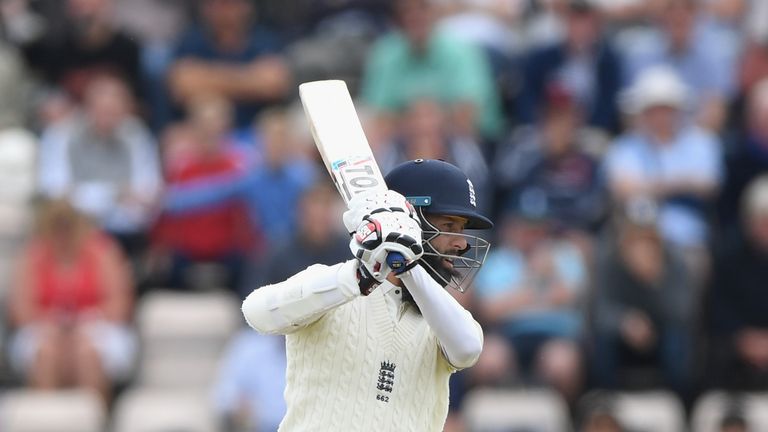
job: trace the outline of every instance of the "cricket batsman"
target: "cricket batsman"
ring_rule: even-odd
[[[476,198],[472,183],[460,169],[444,161],[416,159],[397,166],[385,179],[390,191],[355,195],[344,215],[344,224],[352,234],[350,248],[354,258],[333,266],[313,265],[283,282],[255,289],[243,302],[242,310],[249,325],[261,333],[286,334],[287,370],[285,395],[287,411],[278,431],[309,431],[350,432],[370,430],[400,432],[441,432],[448,413],[450,375],[455,371],[472,366],[480,355],[483,343],[482,328],[445,288],[449,286],[463,292],[485,259],[490,244],[478,237],[464,233],[464,229],[490,229],[494,224],[476,210]],[[396,270],[388,267],[386,256],[397,251],[405,258],[405,264]]]

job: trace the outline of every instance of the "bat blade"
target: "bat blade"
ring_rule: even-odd
[[[386,190],[385,182],[374,157],[364,132],[345,82],[340,80],[327,80],[304,83],[299,86],[300,98],[311,129],[316,146],[321,155],[325,165],[346,204],[357,194],[369,190]]]
[[[387,189],[384,179],[377,164],[357,114],[351,97],[345,82],[340,80],[326,80],[303,83],[299,87],[300,98],[318,151],[342,198],[347,205],[356,194],[367,191]],[[387,265],[396,271],[405,267],[405,259],[399,252],[390,252],[387,257]]]

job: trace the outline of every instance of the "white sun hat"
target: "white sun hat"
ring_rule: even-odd
[[[682,109],[686,106],[689,96],[689,91],[688,87],[674,70],[667,66],[660,65],[647,68],[641,72],[633,84],[619,96],[619,103],[622,110],[629,114],[638,114],[651,107],[658,106],[667,106]]]

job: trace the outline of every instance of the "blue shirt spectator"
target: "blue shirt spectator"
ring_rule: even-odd
[[[619,119],[616,97],[621,85],[621,64],[620,59],[611,46],[604,41],[601,35],[602,27],[596,12],[585,2],[576,2],[570,8],[567,14],[566,37],[564,41],[532,50],[524,62],[524,81],[519,97],[519,120],[523,123],[536,123],[543,112],[542,103],[549,85],[553,82],[558,82],[565,86],[585,112],[587,123],[592,126],[609,131],[617,131],[619,127]]]
[[[646,70],[623,96],[623,107],[628,113],[636,116],[634,129],[621,136],[615,141],[605,157],[608,185],[614,197],[622,202],[637,196],[646,196],[660,202],[659,228],[664,239],[679,247],[702,250],[708,237],[709,227],[707,217],[717,189],[722,180],[722,150],[717,138],[706,130],[689,124],[684,119],[683,108],[688,97],[688,89],[672,69],[665,67],[656,67]]]
[[[202,25],[189,30],[182,38],[176,50],[174,63],[169,70],[169,86],[176,101],[183,103],[195,95],[209,93],[220,94],[235,101],[235,125],[242,128],[250,125],[261,109],[284,98],[289,90],[290,82],[288,69],[280,54],[282,48],[277,35],[262,27],[253,26],[251,20],[254,13],[252,1],[240,0],[221,1],[215,0],[201,1]]]
[[[630,84],[635,81],[640,73],[652,66],[665,65],[675,70],[692,91],[689,103],[693,115],[701,125],[715,131],[719,131],[725,121],[727,105],[735,94],[737,64],[741,48],[739,40],[724,27],[706,16],[699,9],[698,2],[677,0],[666,3],[655,18],[655,26],[649,29],[638,31],[632,30],[617,39],[623,40],[621,52],[624,54],[625,84]]]
[[[282,396],[285,386],[285,371],[286,365],[284,340],[282,336],[263,335],[250,330],[243,330],[238,333],[230,344],[222,360],[213,394],[214,408],[219,415],[236,430],[269,431],[276,431],[286,411],[285,401]]]

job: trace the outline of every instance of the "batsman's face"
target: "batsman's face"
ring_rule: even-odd
[[[454,216],[430,215],[426,217],[428,222],[438,229],[442,233],[430,240],[430,244],[438,253],[450,256],[457,256],[467,249],[468,244],[465,236],[451,234],[462,234],[468,221],[466,218]],[[452,271],[454,267],[452,258],[442,258],[441,265],[447,270]]]

